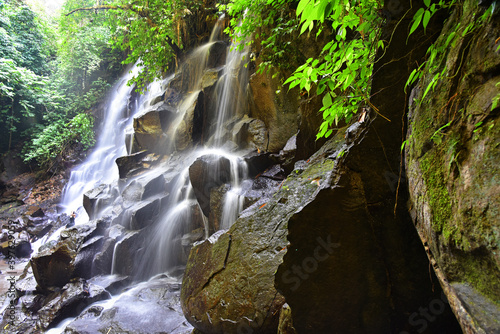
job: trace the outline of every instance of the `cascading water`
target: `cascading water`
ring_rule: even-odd
[[[189,177],[191,165],[202,156],[214,156],[229,163],[225,170],[214,169],[209,172],[216,174],[227,173],[223,178],[228,185],[222,203],[218,225],[220,229],[228,229],[242,210],[244,198],[241,193],[248,175],[247,167],[240,154],[233,153],[238,146],[231,129],[235,116],[242,117],[245,112],[247,77],[243,59],[247,56],[245,51],[215,40],[221,32],[220,20],[209,42],[195,50],[175,76],[152,84],[138,102],[129,107],[132,89],[125,84],[133,73],[124,77],[116,87],[95,150],[84,163],[73,171],[66,187],[61,205],[68,212],[78,209],[81,223],[86,218],[81,204],[83,194],[99,186],[107,192],[102,209],[95,205],[90,218],[97,219],[105,215],[112,216],[112,225],[107,233],[113,241],[110,247],[112,259],[108,273],[133,277],[136,282],[144,281],[161,273],[170,272],[185,263],[189,247],[194,241],[209,238],[209,229],[207,218],[200,206]],[[115,159],[133,153],[134,142],[133,127],[134,117],[137,118],[168,104],[168,124],[161,123],[163,133],[161,158],[153,169],[138,170],[125,178],[120,178]],[[213,102],[215,111],[203,116],[206,132],[198,142],[186,143],[183,136],[191,130],[193,139],[197,134],[185,124],[195,119],[200,98]],[[225,63],[209,62],[209,54],[222,46],[226,48]],[[206,82],[215,79],[212,91],[207,88]],[[205,142],[208,147],[200,148],[200,142]]]
[[[134,115],[142,110],[141,106],[129,107],[130,96],[135,86],[127,86],[128,81],[140,71],[139,66],[134,66],[113,88],[113,92],[107,103],[107,108],[104,115],[104,119],[96,145],[92,152],[85,161],[71,172],[69,180],[63,191],[62,201],[60,205],[66,212],[77,211],[77,222],[84,222],[89,219],[82,207],[82,197],[86,192],[104,184],[111,184],[119,179],[118,169],[115,163],[116,159],[129,153],[127,147],[126,136],[133,130],[132,125]],[[159,93],[162,87],[161,82],[155,82],[149,86],[146,94],[141,98],[140,102],[145,103],[149,97]]]

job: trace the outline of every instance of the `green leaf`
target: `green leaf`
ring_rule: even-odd
[[[310,2],[310,0],[301,0],[298,5],[296,11],[297,15],[300,15],[304,9]]]
[[[332,104],[332,98],[330,94],[331,93],[326,93],[322,100],[323,106],[325,108],[329,108]]]
[[[424,14],[422,23],[424,28],[424,32],[428,24],[431,17],[431,12],[426,10]]]
[[[408,36],[412,34],[418,27],[419,26],[422,19],[422,17],[425,11],[423,8],[420,8],[415,14],[413,18],[413,24],[408,35]]]
[[[431,2],[431,0],[424,0],[424,3],[426,7],[429,7]]]

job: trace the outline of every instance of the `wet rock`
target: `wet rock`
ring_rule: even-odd
[[[220,41],[217,41],[210,47],[210,51],[209,56],[207,62],[207,67],[210,68],[217,68],[222,66],[226,63],[226,59],[227,49],[228,45],[224,42]]]
[[[146,151],[141,151],[133,154],[122,157],[116,159],[116,163],[118,166],[120,178],[122,179],[128,176],[137,170],[140,166],[140,162],[142,162],[145,157],[150,153]]]
[[[220,224],[222,217],[223,206],[224,202],[224,198],[226,194],[230,190],[230,186],[227,184],[220,185],[222,186],[212,188],[210,191],[210,196],[209,198],[210,202],[209,225],[209,229],[208,233],[211,234],[219,230],[220,228]]]
[[[179,283],[167,277],[156,277],[155,279],[142,283],[131,289],[126,293],[119,296],[110,307],[105,309],[99,306],[93,306],[81,314],[66,327],[65,333],[72,334],[85,334],[107,332],[112,328],[110,333],[133,334],[163,333],[182,334],[191,333],[192,329],[183,316],[179,304]]]
[[[122,192],[121,195],[123,202],[124,207],[129,207],[136,203],[140,201],[143,195],[144,190],[144,186],[139,182],[135,180],[134,180],[128,184]]]
[[[18,258],[29,258],[32,252],[33,252],[30,241],[22,240],[18,242],[16,242],[14,249],[15,256]]]
[[[131,283],[131,279],[127,276],[109,275],[99,275],[95,276],[88,280],[88,284],[93,284],[99,286],[103,288],[110,293],[113,294],[119,293]]]
[[[96,253],[100,250],[104,242],[104,236],[95,236],[84,243],[80,246],[77,254],[74,260],[74,271],[72,277],[78,277],[88,279],[92,277],[92,269]]]
[[[103,184],[96,188],[91,190],[84,194],[83,199],[83,206],[90,218],[90,219],[94,219],[100,208],[106,207],[112,203],[115,197],[113,192],[117,190],[111,185]]]
[[[104,275],[111,274],[114,247],[117,241],[113,238],[105,237],[101,248],[96,252],[92,262],[91,271],[91,277],[98,275]]]
[[[271,165],[276,164],[272,157],[269,153],[259,153],[256,151],[252,151],[254,152],[249,153],[243,157],[243,161],[247,164],[248,170],[248,177],[254,177],[261,173],[265,170]]]
[[[218,80],[220,71],[218,70],[208,70],[206,71],[205,71],[201,79],[201,86],[203,89],[214,85]]]
[[[157,111],[150,111],[140,115],[136,116],[134,119],[134,138],[141,150],[146,150],[156,152],[164,139],[163,136],[163,130],[161,126],[160,115]]]
[[[37,209],[39,210],[36,210],[33,214],[32,212],[31,217],[41,217],[45,216],[45,215],[44,211],[40,208]]]
[[[86,247],[94,243],[93,242],[85,243],[97,235],[102,233],[109,223],[109,219],[105,218],[97,221],[93,221],[86,224],[78,225],[70,229],[62,231],[60,240],[49,243],[40,248],[39,253],[32,257],[30,261],[34,276],[39,286],[42,291],[50,290],[59,287],[63,287],[74,276],[75,266],[75,260],[83,245]],[[78,266],[85,266],[83,260],[91,262],[92,258],[83,256]]]
[[[124,276],[133,276],[136,272],[136,266],[141,265],[135,260],[141,257],[144,251],[143,246],[147,244],[147,233],[144,231],[132,231],[134,232],[129,232],[119,241],[117,243],[114,249],[114,267],[112,273]]]
[[[27,266],[24,271],[23,273],[18,279],[15,284],[15,286],[17,293],[21,296],[26,295],[30,295],[35,293],[37,285],[37,283],[33,274],[32,270],[30,266]]]
[[[202,121],[204,106],[204,100],[205,96],[203,92],[199,92],[194,98],[192,103],[183,107],[186,108],[184,116],[175,130],[174,138],[175,144],[175,148],[179,151],[187,149],[200,140],[203,126]]]
[[[161,205],[161,200],[160,198],[150,201],[145,201],[141,202],[140,208],[138,206],[132,215],[131,225],[131,229],[141,229],[145,227],[150,225],[157,220],[160,212]]]
[[[298,95],[296,90],[281,90],[279,94],[275,92],[280,90],[279,85],[279,78],[272,79],[264,73],[255,73],[250,78],[249,86],[253,100],[250,104],[250,117],[263,121],[267,130],[264,140],[265,146],[265,150],[269,152],[278,153],[285,145],[288,139],[297,132],[299,118],[297,117],[298,101],[296,97]]]
[[[265,124],[262,120],[250,118],[245,114],[242,119],[235,124],[232,130],[232,136],[240,146],[242,148],[249,148],[261,151],[267,151],[268,141],[268,134],[267,129]]]
[[[142,195],[142,200],[143,200],[149,197],[160,194],[165,193],[167,186],[167,184],[164,176],[163,175],[159,175],[159,176],[155,178],[150,181],[145,185],[143,194]]]
[[[30,262],[33,269],[33,273],[36,280],[41,289],[47,289],[53,287],[62,287],[68,282],[72,276],[74,268],[74,260],[77,254],[75,250],[71,249],[67,244],[62,244],[53,249],[40,253],[33,257]]]
[[[205,216],[210,216],[210,196],[212,188],[220,187],[223,184],[229,182],[231,177],[230,162],[227,158],[215,155],[206,155],[197,159],[189,168],[189,175],[195,195]]]
[[[51,223],[44,224],[46,223],[45,222],[32,226],[28,226],[27,229],[28,233],[33,236],[33,241],[35,241],[41,238],[51,231],[53,228],[55,226]]]
[[[499,153],[500,137],[498,108],[492,109],[492,101],[500,95],[499,82],[500,59],[494,46],[496,39],[492,35],[500,31],[499,19],[481,25],[481,30],[468,35],[454,38],[452,46],[445,48],[443,56],[446,61],[433,70],[437,72],[461,70],[464,74],[462,80],[441,80],[435,90],[426,96],[423,103],[412,102],[422,100],[430,79],[424,78],[416,84],[409,102],[407,142],[405,146],[405,159],[406,173],[400,177],[409,184],[409,210],[421,241],[425,245],[429,259],[441,274],[439,278],[441,285],[449,287],[445,291],[464,333],[500,332],[497,321],[495,326],[488,317],[498,318],[500,295],[500,222]],[[442,48],[457,28],[473,24],[475,12],[454,10],[444,26],[435,44],[435,48]],[[436,109],[446,105],[451,96],[454,107],[446,107],[442,113],[435,113]],[[476,8],[474,1],[466,1],[463,8]]]
[[[93,303],[102,300],[110,298],[110,295],[103,288],[87,282],[84,280],[79,280],[75,282],[68,283],[59,291],[55,292],[48,296],[44,303],[44,305],[37,313],[41,327],[46,329],[55,325],[64,318],[75,316],[84,310],[84,308]]]
[[[299,159],[296,159],[297,145],[297,135],[299,134],[296,134],[290,138],[285,146],[279,153],[278,158],[282,166],[289,172],[294,169],[293,168],[293,164]]]
[[[0,244],[0,252],[6,257],[13,256],[17,258],[29,258],[33,250],[29,241],[25,240],[21,240],[17,238],[12,239],[14,240],[9,241],[5,241]]]

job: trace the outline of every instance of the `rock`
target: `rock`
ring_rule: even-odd
[[[125,288],[131,283],[131,279],[127,276],[109,275],[97,275],[89,279],[87,283],[92,284],[99,286],[103,288],[107,291],[112,294],[116,294],[120,292]]]
[[[195,96],[187,98],[182,107],[184,110],[184,115],[182,119],[175,129],[174,139],[175,143],[175,147],[179,152],[190,147],[195,143],[199,141],[202,131],[203,126],[202,122],[204,101],[204,92],[200,92],[195,94]]]
[[[220,41],[216,41],[210,48],[209,55],[207,62],[207,68],[218,68],[222,66],[226,63],[226,57],[228,45],[224,42]]]
[[[257,150],[263,152],[267,151],[267,147],[269,143],[268,134],[267,129],[265,124],[262,120],[250,118],[246,115],[234,125],[232,132],[232,137],[234,138],[241,148],[249,148]]]
[[[209,229],[208,233],[211,234],[219,230],[220,228],[220,224],[222,217],[223,206],[224,202],[224,198],[226,194],[230,189],[230,186],[226,184],[222,184],[221,186],[212,188],[210,191],[210,195],[209,198],[210,202],[209,223]]]
[[[6,257],[13,256],[17,258],[29,258],[33,250],[29,241],[23,240],[19,240],[19,238],[16,238],[12,241],[5,241],[0,244],[0,250],[2,254]]]
[[[133,214],[132,213],[131,229],[141,229],[152,224],[157,220],[160,212],[160,207],[161,199],[158,198],[150,201],[141,201],[140,207],[136,207]]]
[[[113,203],[115,196],[114,191],[117,191],[111,186],[113,185],[103,184],[98,187],[91,190],[85,193],[83,199],[83,206],[90,218],[90,219],[94,219],[101,208],[105,207]]]
[[[106,333],[111,327],[113,333],[132,334],[164,333],[181,334],[187,334],[191,332],[192,328],[183,317],[179,304],[179,284],[170,278],[161,276],[138,285],[116,299],[110,307],[105,309],[100,306],[93,306],[81,314],[66,327],[65,333],[71,334],[100,333]]]
[[[14,250],[16,258],[29,258],[32,252],[33,252],[30,241],[22,240],[18,242],[16,242]]]
[[[113,257],[114,247],[117,241],[113,238],[106,237],[103,241],[101,249],[96,252],[92,262],[91,277],[98,275],[106,275],[111,274]],[[112,291],[109,292],[113,293]]]
[[[63,319],[69,317],[74,317],[84,310],[89,305],[98,301],[110,298],[110,294],[101,287],[88,283],[84,280],[77,280],[79,281],[68,283],[64,286],[61,291],[55,292],[48,296],[42,308],[37,312],[40,324],[42,328],[46,329],[53,326]]]
[[[423,77],[413,89],[408,119],[407,143],[405,147],[405,157],[406,175],[401,176],[409,185],[409,208],[415,226],[429,258],[439,275],[440,284],[446,287],[445,291],[464,333],[500,332],[498,321],[490,321],[500,315],[500,254],[498,250],[500,245],[500,182],[499,153],[500,137],[498,108],[492,110],[492,101],[499,96],[500,90],[498,86],[500,62],[493,35],[500,30],[499,20],[491,20],[481,26],[480,30],[464,37],[460,35],[453,39],[451,46],[444,49],[442,57],[447,60],[431,70],[439,73],[461,71],[461,80],[439,80],[435,89],[423,98],[425,90],[420,88],[429,85],[430,79]],[[474,23],[477,6],[473,1],[466,1],[463,8],[475,8],[471,11],[454,10],[444,26],[435,44],[437,48],[442,48],[451,34],[460,33],[457,29]],[[436,113],[436,108],[443,108],[443,112]],[[430,69],[426,67],[423,73],[428,73]]]
[[[248,176],[252,178],[256,176],[261,173],[269,167],[275,163],[272,157],[269,153],[260,153],[253,151],[244,156],[242,160],[246,163],[248,170]]]
[[[137,273],[136,269],[141,263],[137,263],[136,259],[140,259],[144,251],[143,245],[146,245],[147,235],[146,231],[131,231],[118,242],[114,248],[113,259],[114,266],[111,273],[124,276],[132,276]]]
[[[54,249],[39,253],[31,259],[31,265],[35,279],[42,290],[48,289],[54,287],[62,287],[67,283],[72,276],[74,268],[74,260],[77,254],[75,250],[70,248],[67,244],[60,244]]]
[[[97,235],[103,233],[103,231],[109,223],[108,219],[104,218],[97,221],[90,222],[86,224],[78,225],[71,229],[62,231],[59,242],[48,243],[41,247],[38,253],[31,258],[30,262],[33,274],[39,286],[42,291],[50,290],[59,287],[63,287],[74,276],[76,256],[81,249],[93,244],[93,242],[85,243]],[[85,266],[83,258],[91,263],[92,259],[82,255],[79,262],[79,266]]]
[[[147,150],[153,152],[160,152],[160,147],[164,140],[163,135],[163,130],[161,126],[160,114],[156,111],[150,111],[143,114],[134,117],[134,139],[139,146],[140,150]]]
[[[280,151],[285,145],[288,139],[298,131],[298,122],[297,111],[299,107],[297,97],[297,90],[281,90],[278,94],[280,78],[272,79],[264,73],[255,73],[250,77],[249,86],[253,100],[250,104],[250,117],[258,119],[264,123],[267,132],[264,136],[264,147],[265,151],[276,153]],[[261,138],[264,131],[261,125],[258,125],[262,130],[258,130],[257,138]],[[262,143],[261,139],[257,142]]]
[[[31,214],[31,217],[41,217],[45,216],[45,215],[44,211],[40,208],[39,207],[36,211]]]
[[[135,171],[143,160],[150,152],[144,151],[140,152],[134,153],[130,155],[122,157],[116,159],[116,163],[118,166],[120,178],[122,179],[128,176]]]
[[[164,176],[163,175],[159,175],[159,176],[155,178],[150,181],[145,185],[143,194],[141,199],[143,200],[152,196],[164,193],[166,192],[167,184]]]
[[[77,254],[74,260],[74,271],[72,276],[81,278],[88,279],[92,277],[92,270],[96,253],[100,250],[104,242],[104,238],[101,234],[100,236],[96,236],[88,240],[80,246]]]
[[[143,195],[144,189],[144,185],[137,181],[138,180],[133,180],[125,187],[121,194],[122,200],[123,198],[123,203],[124,207],[129,207],[135,204],[140,201]]]
[[[181,300],[184,313],[189,322],[203,333],[222,333],[249,332],[258,329],[260,333],[276,333],[278,327],[279,311],[284,303],[284,297],[274,288],[275,274],[287,248],[287,223],[294,213],[310,203],[322,189],[326,189],[332,181],[332,172],[336,162],[325,158],[325,152],[320,152],[309,167],[309,171],[289,177],[280,190],[269,197],[268,201],[242,212],[239,219],[235,222],[227,233],[219,232],[213,237],[193,247],[187,264],[182,287]],[[342,145],[337,139],[330,147],[331,151],[341,150]],[[270,180],[279,184],[281,182]]]
[[[220,70],[206,70],[203,75],[201,79],[201,85],[202,89],[204,89],[212,86],[216,84],[219,78]]]
[[[212,188],[216,188],[231,180],[230,162],[227,158],[215,155],[206,155],[197,159],[189,168],[189,176],[196,197],[205,216],[209,217],[210,211],[210,193]]]

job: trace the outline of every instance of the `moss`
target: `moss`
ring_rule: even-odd
[[[431,208],[433,217],[432,225],[434,232],[441,232],[445,238],[445,240],[450,240],[456,229],[451,229],[447,223],[449,222],[452,216],[452,201],[449,195],[448,189],[444,181],[445,179],[444,172],[442,166],[442,162],[439,157],[441,156],[440,151],[435,152],[430,152],[425,155],[420,164],[427,188],[429,204]]]

